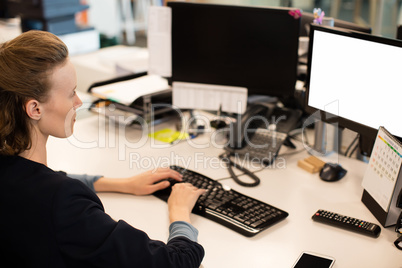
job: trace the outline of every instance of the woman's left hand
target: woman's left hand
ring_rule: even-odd
[[[148,195],[154,193],[154,192],[168,187],[171,184],[166,180],[169,178],[182,182],[182,175],[176,171],[169,168],[159,168],[156,170],[152,170],[144,172],[138,175],[133,176],[128,178],[121,179],[117,179],[107,178],[103,177],[94,183],[94,187],[96,192],[119,192],[137,195]]]

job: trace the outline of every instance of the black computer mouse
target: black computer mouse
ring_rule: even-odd
[[[323,167],[320,172],[320,177],[322,180],[330,182],[337,181],[344,177],[347,172],[341,165],[334,163],[326,163]]]

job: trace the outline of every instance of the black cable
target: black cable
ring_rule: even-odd
[[[268,167],[269,166],[264,166],[264,167],[259,169],[255,171],[250,172],[254,174],[262,171]],[[232,178],[230,175],[229,177],[225,177],[218,179],[216,179],[216,181],[220,181],[229,179],[233,179]],[[237,175],[239,177],[244,175],[248,175],[244,172]]]
[[[222,159],[223,160],[225,160],[227,167],[232,179],[237,183],[242,186],[249,187],[254,187],[260,184],[260,180],[254,173],[243,167],[235,163],[234,161],[230,160],[230,155],[225,152],[218,157]],[[232,168],[233,167],[239,169],[237,170],[243,171],[243,175],[247,175],[255,182],[250,183],[242,181],[237,177],[239,176],[235,174]]]
[[[394,245],[400,250],[402,250],[402,236],[398,237],[400,238],[396,238],[398,239],[394,241]]]
[[[354,147],[350,154],[349,155],[349,159],[351,157],[358,147],[360,145],[357,143]]]
[[[305,129],[302,129],[302,131],[300,133],[292,135],[289,136],[289,138],[299,142],[304,143],[304,141],[300,139],[296,138],[296,135],[303,134],[305,133]],[[300,150],[287,153],[280,154],[277,156],[281,156],[294,155],[302,152],[305,151],[305,148],[301,149]],[[305,144],[310,147],[312,147],[309,143],[307,139],[307,135],[303,135],[306,137],[306,142]]]
[[[309,142],[308,139],[308,137],[305,132],[306,132],[305,129],[306,128],[302,129],[300,133],[298,133],[291,135],[288,136],[289,138],[294,140],[305,144],[310,147],[312,147]],[[301,135],[299,134],[303,134],[304,137],[306,142],[304,143],[303,139],[299,139],[295,137],[298,135]],[[292,132],[296,130],[300,130],[298,129],[293,130]]]
[[[360,135],[358,133],[346,150],[344,154],[346,157],[349,151],[352,147],[353,144],[358,140]]]
[[[242,186],[249,186],[247,187],[259,185],[259,182],[256,184],[256,180],[260,181],[260,179],[254,175],[254,174],[262,171],[271,165],[265,165],[261,168],[259,170],[253,171],[249,171],[249,170],[242,167],[237,164],[229,159],[229,157],[224,157],[227,156],[227,153],[223,153],[218,157],[226,160],[228,165],[230,165],[230,163],[233,163],[233,166],[240,170],[244,172],[236,176],[231,168],[232,167],[228,167],[229,172],[231,176],[218,179],[216,179],[216,181],[220,181],[230,179],[234,179],[237,183],[241,185],[244,184],[248,184]],[[246,183],[242,181],[241,181],[237,178],[244,175],[247,175],[251,177],[255,182],[253,183]],[[303,148],[303,149],[289,153],[285,153],[277,156],[281,156],[297,154],[302,152],[306,149]],[[296,133],[295,135],[290,135],[288,136],[289,138],[303,143],[303,141],[294,137],[297,135]],[[299,134],[303,133],[305,133],[305,129],[303,129]],[[307,143],[309,145],[307,140],[307,136],[305,134]]]

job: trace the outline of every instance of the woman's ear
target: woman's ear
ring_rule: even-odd
[[[27,114],[30,118],[34,120],[38,120],[41,119],[42,113],[41,105],[37,100],[33,99],[30,99],[25,105],[25,109]]]

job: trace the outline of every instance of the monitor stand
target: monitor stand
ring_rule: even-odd
[[[332,125],[321,121],[317,121],[314,128],[315,132],[314,143],[313,149],[318,153],[324,155],[328,155],[334,152],[339,153],[341,144],[342,134],[342,130],[337,126]]]

